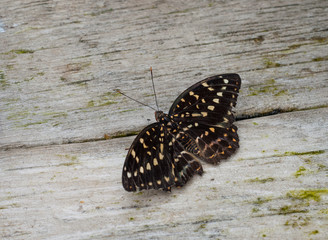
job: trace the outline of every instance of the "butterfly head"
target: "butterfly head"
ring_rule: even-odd
[[[162,112],[164,111],[156,111],[155,114],[155,118],[157,122],[160,122],[169,121],[167,116],[168,115]]]

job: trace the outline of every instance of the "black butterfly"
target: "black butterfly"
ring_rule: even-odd
[[[199,158],[210,163],[216,164],[222,160],[227,158],[235,152],[239,146],[239,139],[237,133],[237,127],[233,125],[234,119],[231,107],[235,107],[241,83],[241,80],[238,74],[223,74],[207,78],[193,85],[186,90],[175,100],[170,109],[168,115],[159,110],[155,112],[156,123],[152,123],[140,132],[133,142],[127,154],[123,168],[122,179],[122,183],[125,190],[129,191],[133,191],[145,189],[162,189],[166,191],[170,191],[172,186],[181,187],[196,173],[202,176],[203,170]]]

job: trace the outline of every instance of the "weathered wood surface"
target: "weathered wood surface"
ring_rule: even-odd
[[[281,239],[326,239],[328,234],[327,160],[328,138],[328,63],[328,5],[328,1],[187,1],[181,2],[171,1],[15,1],[2,0],[0,10],[0,239],[67,239],[150,238],[159,239],[178,238],[249,239],[258,238]],[[153,65],[156,86],[161,109],[167,110],[179,93],[192,84],[208,76],[226,72],[238,72],[242,78],[242,88],[236,110],[237,118],[254,117],[247,120],[237,121],[241,140],[241,149],[232,158],[218,166],[204,164],[205,176],[195,177],[185,188],[173,190],[171,194],[153,191],[134,194],[124,192],[121,186],[121,168],[132,137],[100,141],[106,133],[111,136],[139,130],[153,120],[153,112],[114,93],[113,89],[117,88],[154,106],[148,67]],[[274,116],[256,117],[274,110],[282,112]]]

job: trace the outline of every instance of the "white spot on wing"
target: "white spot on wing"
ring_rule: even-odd
[[[229,82],[229,80],[227,79],[225,79],[223,80],[225,84],[228,84]]]
[[[214,106],[210,105],[207,107],[210,111],[212,111],[216,108]]]

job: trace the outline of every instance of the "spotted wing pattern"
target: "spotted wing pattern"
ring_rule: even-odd
[[[122,179],[123,187],[128,191],[133,191],[145,189],[162,189],[166,191],[170,191],[172,186],[182,187],[195,173],[202,174],[203,171],[201,166],[194,155],[184,150],[183,146],[160,123],[153,123],[141,131],[132,144],[127,155],[123,168]]]
[[[175,100],[168,114],[173,117],[173,121],[178,123],[183,132],[194,140],[200,150],[199,157],[208,162],[215,164],[221,160],[229,157],[236,151],[239,146],[239,139],[237,133],[237,127],[233,125],[234,119],[232,109],[236,104],[239,90],[241,84],[241,80],[238,74],[222,74],[205,79],[197,83],[186,90]]]
[[[215,164],[230,156],[236,151],[239,146],[239,139],[237,133],[237,127],[233,125],[234,119],[232,109],[236,104],[241,82],[239,75],[235,74],[224,74],[211,77],[203,80],[195,84],[183,92],[175,101],[172,105],[168,114],[161,114],[157,122],[150,125],[141,131],[132,144],[128,152],[123,168],[122,179],[123,187],[128,191],[133,191],[145,189],[162,189],[170,192],[172,186],[181,187],[196,173],[201,175],[203,172],[199,159]]]

